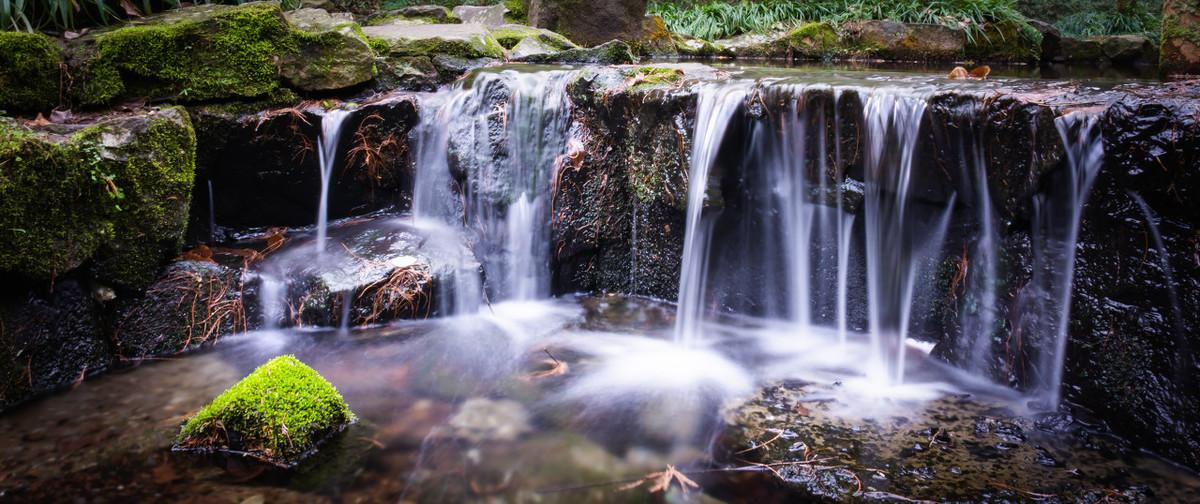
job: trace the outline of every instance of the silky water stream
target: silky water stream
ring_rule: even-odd
[[[671,302],[620,295],[551,295],[551,199],[557,172],[573,148],[572,105],[568,90],[576,70],[537,71],[496,70],[419,99],[422,122],[411,132],[417,165],[413,213],[326,223],[325,204],[316,229],[292,231],[288,244],[249,274],[259,289],[258,330],[231,336],[198,355],[151,362],[105,376],[0,416],[0,496],[24,500],[118,500],[436,502],[467,501],[576,502],[709,500],[787,502],[824,498],[888,502],[916,498],[1035,501],[1120,499],[1185,500],[1200,490],[1197,476],[1137,450],[1096,423],[1058,407],[1062,347],[1047,351],[1035,390],[1020,392],[994,384],[974,365],[959,370],[934,359],[912,331],[956,203],[964,197],[983,224],[976,255],[984,258],[970,285],[994,283],[992,212],[986,189],[937,201],[914,197],[921,125],[933,86],[851,73],[839,83],[734,80],[698,84],[679,298]],[[293,473],[278,473],[237,459],[173,454],[168,447],[185,417],[273,355],[294,354],[334,383],[361,420]],[[318,327],[290,328],[286,296],[296,277],[318,277],[332,285],[353,285],[356,236],[371,236],[367,245],[427,260],[442,290],[429,319],[344,328],[347,312]],[[1061,343],[1076,225],[1100,152],[1090,118],[1065,118],[1060,125],[1070,162],[1070,196],[1044,201],[1036,239],[1047,243],[1034,269],[1045,312],[1030,327]],[[861,182],[842,181],[841,100],[860,100],[865,147]],[[982,179],[978,148],[969,139],[957,149],[967,178]],[[986,343],[970,339],[962,344],[981,363],[989,359]],[[323,173],[336,172],[336,154],[321,141]],[[981,310],[964,327],[987,328],[995,314]],[[340,114],[332,114],[323,134],[335,147]],[[782,106],[756,120],[754,102]],[[466,191],[451,173],[469,173]]]

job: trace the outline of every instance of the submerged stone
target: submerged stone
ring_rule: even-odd
[[[52,108],[59,103],[59,84],[61,80],[60,70],[62,61],[61,50],[53,39],[37,33],[13,32],[0,32],[0,110],[17,111],[44,111]]]
[[[216,398],[187,421],[176,438],[174,450],[240,454],[283,467],[292,467],[316,450],[322,442],[354,422],[356,418],[336,388],[314,370],[291,355],[284,355],[270,360]]]
[[[186,225],[194,174],[196,141],[188,115],[181,108],[166,108],[107,118],[93,124],[58,125],[30,128],[10,120],[0,122],[0,188],[0,272],[38,280],[48,280],[90,261],[97,277],[118,286],[137,290],[151,283],[161,263],[179,252]]]

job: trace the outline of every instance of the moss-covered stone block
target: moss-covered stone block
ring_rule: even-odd
[[[300,9],[286,13],[286,17],[294,28],[297,51],[281,55],[280,72],[285,81],[294,88],[303,91],[327,91],[348,88],[367,82],[376,75],[375,56],[371,47],[361,29],[347,13],[332,14],[320,9]]]
[[[545,29],[516,24],[504,24],[491,29],[491,35],[496,39],[498,43],[506,49],[511,49],[526,38],[532,38],[556,50],[564,50],[579,47],[561,34]]]
[[[254,2],[241,5],[201,5],[146,17],[129,26],[104,31],[84,37],[72,45],[72,97],[76,103],[87,105],[104,103],[118,96],[136,97],[141,96],[187,101],[258,97],[273,91],[279,84],[279,57],[297,51],[296,40],[277,2]]]
[[[49,279],[92,260],[97,278],[118,286],[136,289],[147,286],[154,278],[162,261],[178,253],[185,230],[195,167],[195,137],[187,113],[177,107],[112,118],[87,126],[55,126],[34,130],[10,120],[0,122],[0,236],[0,271],[37,279]]]
[[[336,388],[314,370],[290,354],[272,359],[217,397],[186,422],[176,439],[174,448],[178,450],[210,452],[238,452],[281,467],[293,467],[304,458],[313,453],[321,443],[357,419]]]
[[[966,45],[966,57],[983,62],[1009,62],[1024,63],[1040,61],[1043,34],[1027,22],[1012,20],[984,24],[983,28],[972,33]]]
[[[19,111],[39,111],[51,109],[59,103],[59,85],[61,78],[60,71],[62,60],[61,50],[53,39],[40,34],[19,32],[0,32],[0,110]]]
[[[423,56],[444,55],[467,59],[490,58],[498,59],[504,57],[504,49],[484,26],[472,24],[389,24],[377,26],[370,26],[363,29],[367,36],[378,41],[372,42],[372,46],[381,49],[386,43],[386,56]]]

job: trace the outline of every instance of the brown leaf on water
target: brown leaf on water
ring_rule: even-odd
[[[970,78],[982,80],[987,78],[991,70],[989,65],[983,65],[970,71]]]
[[[184,260],[206,262],[216,262],[212,260],[213,254],[212,250],[207,245],[201,244],[195,248],[184,252],[180,258]]]
[[[957,80],[960,79],[967,79],[970,75],[968,71],[960,66],[956,67],[949,73],[948,78]]]
[[[811,412],[810,409],[805,406],[801,403],[796,403],[792,408],[794,413],[799,416],[805,417],[810,416]]]
[[[567,373],[569,369],[568,365],[564,362],[553,359],[545,359],[540,362],[547,368],[533,372],[523,377],[524,381],[530,381],[563,375]]]

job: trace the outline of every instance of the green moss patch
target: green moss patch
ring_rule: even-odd
[[[93,259],[98,278],[116,285],[136,289],[149,285],[163,261],[179,252],[186,223],[194,174],[195,138],[188,116],[182,109],[171,108],[139,115],[115,118],[68,133],[36,132],[9,120],[0,123],[0,270],[38,279],[49,279]]]
[[[574,43],[562,35],[549,30],[516,24],[505,24],[492,29],[491,34],[504,49],[511,49],[526,38],[532,37],[555,50],[564,50],[578,47]]]
[[[23,111],[37,111],[48,110],[58,104],[59,95],[60,70],[62,58],[61,51],[53,39],[39,34],[19,32],[0,32],[0,110]]]
[[[314,451],[321,442],[357,420],[336,388],[314,370],[289,354],[272,359],[220,395],[186,422],[176,440],[175,449],[205,451],[228,451],[241,452],[273,464],[290,467]]]

